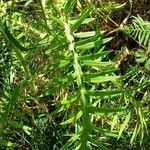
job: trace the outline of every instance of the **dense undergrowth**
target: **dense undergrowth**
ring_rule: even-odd
[[[110,1],[74,0],[70,1],[60,0],[55,1],[51,0],[28,0],[30,1],[0,0],[0,7],[0,74],[0,149],[14,149],[23,150],[27,149],[38,150],[50,150],[65,149],[85,150],[108,149],[113,150],[134,149],[147,150],[150,146],[150,138],[149,134],[150,130],[150,93],[150,24],[148,15],[149,11],[147,7],[149,1],[118,1]],[[137,4],[142,5],[146,14],[135,14],[140,7],[136,7]]]

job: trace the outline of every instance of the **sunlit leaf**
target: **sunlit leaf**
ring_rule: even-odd
[[[26,134],[30,135],[31,134],[30,130],[31,132],[32,128],[26,125],[23,125],[23,124],[16,121],[11,121],[13,120],[9,121],[10,125],[14,127],[14,128],[18,128],[23,130],[27,133]]]
[[[4,140],[0,140],[0,145],[8,147],[18,147],[19,145],[15,143],[9,142],[11,141]]]
[[[81,128],[79,132],[73,135],[62,148],[62,150],[66,150],[67,146],[68,147],[81,136],[82,128]]]
[[[96,32],[94,31],[90,31],[88,32],[84,32],[74,33],[74,36],[78,38],[84,38],[91,37],[96,35]]]
[[[63,125],[73,123],[77,121],[79,118],[80,120],[81,115],[82,117],[83,112],[81,111],[79,111],[76,115],[65,121],[60,124]]]
[[[120,113],[122,113],[126,110],[124,109],[116,109],[118,108],[114,109],[109,108],[111,109],[107,108],[99,107],[90,107],[89,105],[88,110],[88,112],[94,114],[98,114],[96,113],[100,114],[109,115],[114,115]]]
[[[77,101],[79,97],[79,94],[78,93],[76,94],[75,95],[68,98],[66,98],[62,99],[60,103],[63,105],[67,105],[73,103]]]
[[[111,81],[113,82],[119,79],[121,77],[117,76],[99,76],[101,77],[96,77],[86,78],[86,81],[93,83],[101,83]]]
[[[137,122],[135,127],[134,130],[134,131],[130,140],[130,142],[132,145],[137,136],[140,130],[140,127],[138,122]]]
[[[90,137],[89,140],[90,141],[92,145],[96,145],[99,149],[106,150],[108,150],[107,147],[103,146],[105,145],[99,141],[96,140]]]
[[[91,59],[95,59],[101,57],[103,57],[110,53],[111,52],[97,52],[97,53],[86,55],[80,56],[79,59],[80,60],[82,61]]]
[[[119,135],[117,133],[119,132],[114,130],[115,131],[112,130],[102,129],[99,127],[97,127],[93,125],[91,125],[91,129],[96,132],[101,133],[107,136],[117,137]]]
[[[92,97],[101,98],[109,98],[117,96],[123,93],[122,92],[122,91],[117,90],[115,91],[87,91],[87,94]]]
[[[131,114],[131,112],[129,112],[125,119],[124,123],[122,124],[118,135],[118,139],[121,137],[122,133],[125,129],[125,128],[128,124],[130,120]]]
[[[82,61],[82,64],[87,66],[98,67],[106,67],[112,65],[112,62],[108,62],[94,61],[89,60],[85,61]]]

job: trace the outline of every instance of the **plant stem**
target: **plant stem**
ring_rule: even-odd
[[[82,119],[83,123],[83,129],[81,135],[81,145],[80,149],[85,150],[87,150],[87,145],[89,133],[89,128],[90,124],[89,121],[90,119],[89,114],[87,110],[88,105],[88,101],[86,97],[86,93],[82,78],[82,73],[83,75],[82,69],[80,65],[80,63],[78,59],[78,55],[76,51],[75,50],[74,42],[74,38],[70,32],[70,27],[68,23],[67,24],[66,19],[64,19],[65,34],[66,34],[67,39],[69,42],[69,51],[72,52],[74,59],[74,69],[75,73],[77,76],[76,78],[78,87],[80,94],[81,98],[80,99],[80,103],[81,109],[83,113]]]

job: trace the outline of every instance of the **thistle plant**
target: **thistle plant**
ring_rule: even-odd
[[[149,121],[149,117],[148,104],[149,100],[148,87],[150,83],[148,75],[142,71],[137,62],[136,66],[129,66],[124,75],[120,73],[119,68],[121,63],[130,52],[127,47],[122,47],[121,52],[117,52],[112,60],[110,56],[113,51],[106,46],[114,37],[106,37],[100,27],[102,19],[107,19],[112,22],[109,11],[122,8],[125,4],[121,5],[114,2],[106,3],[101,2],[94,3],[90,0],[83,2],[78,0],[68,1],[45,1],[38,1],[34,3],[31,1],[25,2],[23,8],[19,1],[1,1],[1,7],[3,11],[0,20],[0,28],[2,41],[10,51],[9,69],[13,72],[6,77],[2,77],[12,82],[7,83],[7,88],[3,88],[2,92],[4,96],[1,100],[0,106],[2,109],[0,116],[2,122],[0,125],[0,143],[2,146],[34,149],[73,149],[77,150],[98,149],[112,149],[111,140],[120,142],[119,141],[123,139],[130,139],[124,142],[133,146],[137,139],[138,134],[140,144],[147,140]],[[123,32],[139,41],[139,43],[149,47],[148,38],[149,34],[147,28],[149,23],[144,21],[139,17],[134,17],[133,25],[129,26],[122,25],[120,31]],[[144,92],[140,102],[138,95]],[[139,75],[143,77],[138,81]],[[138,52],[135,56],[139,57]],[[139,21],[143,22],[140,25]]]

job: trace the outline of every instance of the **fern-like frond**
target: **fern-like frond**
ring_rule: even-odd
[[[139,16],[135,17],[134,15],[133,20],[133,21],[132,25],[128,26],[126,26],[122,29],[121,30],[123,31],[134,39],[141,45],[145,47],[149,47],[150,45],[150,22],[146,21],[145,21]]]

